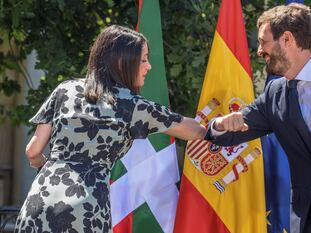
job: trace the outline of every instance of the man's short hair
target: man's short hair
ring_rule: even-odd
[[[302,4],[296,3],[292,3],[288,5],[280,5],[266,11],[258,18],[257,25],[258,28],[263,24],[269,23],[274,40],[278,39],[282,36],[285,31],[290,31],[293,35],[296,41],[298,47],[311,50],[311,16],[310,7]]]

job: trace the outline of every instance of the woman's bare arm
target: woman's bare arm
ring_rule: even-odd
[[[35,132],[33,136],[29,142],[26,147],[26,154],[30,163],[31,166],[37,168],[41,167],[44,163],[45,161],[45,157],[42,153],[49,140],[51,135],[52,127],[50,124],[39,124],[37,127]]]
[[[206,133],[206,128],[202,125],[196,121],[192,118],[184,117],[183,121],[172,128],[164,132],[166,134],[185,140],[191,140],[200,139],[204,139],[204,137]]]

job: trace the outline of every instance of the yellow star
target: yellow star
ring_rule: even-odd
[[[266,220],[268,225],[272,225],[271,224],[268,219],[268,217],[271,212],[271,210],[270,210],[266,212]],[[283,231],[283,233],[284,233],[284,232]]]

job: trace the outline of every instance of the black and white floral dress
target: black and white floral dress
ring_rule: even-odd
[[[50,141],[50,155],[48,160],[36,177],[31,187],[17,220],[15,232],[67,232],[71,233],[78,232],[111,232],[111,220],[109,196],[109,182],[110,172],[117,159],[123,156],[130,148],[134,139],[146,138],[150,133],[163,132],[181,122],[183,118],[179,115],[171,112],[165,107],[147,100],[140,96],[136,95],[126,88],[119,87],[113,88],[116,96],[116,102],[113,106],[102,101],[96,104],[91,104],[86,101],[83,94],[84,80],[70,80],[59,85],[53,92],[42,106],[38,112],[30,121],[35,124],[43,124],[48,123],[52,124],[52,133]]]

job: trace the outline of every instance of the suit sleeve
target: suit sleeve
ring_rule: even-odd
[[[272,82],[267,86],[267,87],[265,92],[258,97],[254,102],[246,107],[242,110],[243,116],[245,122],[249,127],[248,131],[242,132],[228,132],[224,134],[217,136],[213,136],[211,133],[211,124],[209,126],[207,134],[205,138],[213,143],[225,146],[229,146],[238,144],[258,138],[267,134],[271,133],[272,131],[268,118],[269,94],[270,87]]]

